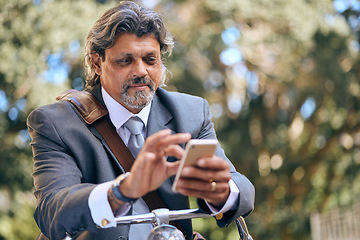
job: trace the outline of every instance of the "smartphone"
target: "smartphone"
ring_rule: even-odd
[[[174,182],[172,186],[172,190],[176,193],[176,186],[177,182],[180,177],[182,170],[185,165],[195,165],[197,160],[200,158],[205,157],[210,157],[214,155],[216,151],[217,147],[219,143],[216,139],[193,139],[189,140],[185,148],[185,152],[181,160]]]

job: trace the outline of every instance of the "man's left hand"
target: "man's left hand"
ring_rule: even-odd
[[[181,176],[178,181],[176,190],[180,193],[186,196],[192,196],[203,199],[205,200],[216,208],[221,208],[226,202],[230,193],[230,187],[228,182],[231,179],[230,166],[226,160],[216,156],[211,157],[201,158],[197,160],[196,166],[185,166],[182,171]]]

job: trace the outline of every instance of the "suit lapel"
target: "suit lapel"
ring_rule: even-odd
[[[155,133],[161,130],[166,129],[171,129],[174,134],[174,127],[171,125],[173,117],[172,115],[160,100],[160,99],[157,94],[155,94],[153,100],[149,116],[147,130],[147,136],[150,136]]]

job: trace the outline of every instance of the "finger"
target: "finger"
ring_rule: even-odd
[[[196,165],[201,168],[212,169],[216,169],[221,170],[226,169],[230,169],[230,165],[229,164],[226,160],[222,158],[217,156],[212,156],[214,157],[206,157],[198,159]]]
[[[193,178],[202,180],[207,182],[211,180],[218,182],[228,182],[231,178],[231,174],[229,170],[229,169],[222,170],[212,169],[208,169],[200,168],[192,166],[184,166],[184,168],[181,173],[181,177],[188,178]]]
[[[167,162],[166,164],[167,166],[166,170],[167,168],[167,178],[168,178],[176,174],[180,164],[180,161],[175,161],[177,162]]]
[[[194,179],[180,178],[177,184],[178,188],[187,191],[192,191],[196,192],[198,191],[203,192],[208,194],[213,193],[220,193],[225,192],[229,188],[229,184],[227,180],[227,182],[215,182],[215,188],[213,188],[212,183],[214,181],[206,181],[198,180]]]
[[[213,191],[211,191],[211,184],[209,185],[208,183],[207,188],[205,187],[201,188],[203,189],[198,189],[198,185],[196,188],[190,188],[183,185],[179,182],[180,183],[177,187],[177,191],[183,195],[188,196],[192,196],[198,198],[203,199],[207,201],[211,204],[216,207],[220,207],[224,205],[227,200],[230,193],[230,188],[228,184],[229,183],[217,183],[216,185],[216,189]],[[189,185],[194,186],[193,184],[187,183]],[[206,186],[206,182],[205,185],[203,186]]]
[[[166,129],[159,131],[152,135],[146,138],[145,141],[144,147],[152,148],[152,147],[156,145],[156,143],[167,136],[171,135],[171,130],[169,129]]]
[[[173,144],[177,145],[181,143],[184,143],[191,139],[191,134],[187,133],[177,133],[165,137],[159,140],[154,147],[157,149],[163,149]]]
[[[174,157],[178,159],[181,159],[185,151],[181,146],[177,145],[171,145],[169,146],[164,149],[164,153],[166,156],[170,156]]]
[[[160,151],[172,144],[177,144],[184,143],[191,139],[191,135],[188,133],[183,133],[171,134],[171,131],[167,129],[160,131],[149,137],[145,140],[145,143],[144,148],[148,150],[149,151]]]

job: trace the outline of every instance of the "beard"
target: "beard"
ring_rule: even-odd
[[[135,109],[141,109],[148,105],[152,100],[154,96],[155,92],[155,85],[153,81],[149,78],[142,78],[139,77],[135,78],[131,78],[129,79],[123,84],[122,89],[121,95],[123,102],[127,107]],[[147,92],[143,90],[139,91],[136,91],[134,95],[130,95],[130,94],[128,90],[132,84],[146,84],[149,88],[149,93],[145,93]]]

